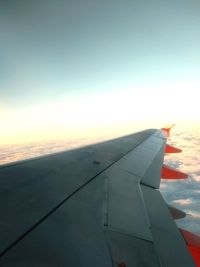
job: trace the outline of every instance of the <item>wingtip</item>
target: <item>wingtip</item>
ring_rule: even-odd
[[[167,125],[161,128],[161,129],[166,135],[168,138],[170,135],[170,133],[171,129],[176,125],[174,124],[169,124],[171,125]]]

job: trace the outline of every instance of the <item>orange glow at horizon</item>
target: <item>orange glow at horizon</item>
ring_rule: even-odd
[[[132,89],[111,91],[105,94],[100,92],[89,95],[82,95],[74,97],[66,97],[59,100],[42,105],[26,107],[16,110],[12,109],[8,110],[2,108],[0,116],[1,120],[0,130],[1,132],[0,144],[6,144],[27,142],[52,139],[74,137],[117,136],[130,133],[130,132],[140,130],[147,128],[159,128],[170,123],[175,123],[180,127],[188,127],[199,128],[200,114],[198,111],[198,99],[195,93],[195,89],[189,90],[189,85],[180,85],[175,87],[175,91],[171,85],[171,91],[167,92],[166,87],[160,88],[140,88],[136,90],[130,90]]]

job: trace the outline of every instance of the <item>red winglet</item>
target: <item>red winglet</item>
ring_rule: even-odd
[[[188,231],[181,229],[180,228],[181,233],[183,236],[187,244],[188,250],[189,248],[190,253],[194,260],[197,266],[200,267],[200,237]]]
[[[167,144],[166,143],[165,152],[166,153],[180,153],[183,151],[181,149],[171,146]]]
[[[188,178],[188,174],[184,173],[173,168],[167,166],[163,164],[161,175],[161,178],[164,179],[184,179]]]
[[[168,138],[170,135],[170,131],[172,127],[173,129],[174,125],[175,124],[170,124],[172,125],[168,125],[160,129],[163,130],[166,134]]]

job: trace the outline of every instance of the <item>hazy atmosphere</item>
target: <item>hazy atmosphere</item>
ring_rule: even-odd
[[[0,164],[73,148],[123,135],[147,128],[159,128],[170,123],[176,123],[170,142],[183,149],[183,153],[177,156],[166,157],[167,163],[191,174],[187,182],[163,182],[161,188],[164,196],[169,203],[187,212],[187,218],[179,220],[180,225],[187,229],[200,234],[200,160],[200,121],[199,98],[200,76],[200,2],[195,0],[142,1],[100,0],[48,1],[44,0],[16,1],[1,1],[0,16],[1,53],[0,78]]]

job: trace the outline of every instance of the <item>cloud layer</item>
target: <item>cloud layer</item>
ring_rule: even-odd
[[[41,156],[68,150],[84,146],[90,144],[96,143],[102,141],[106,138],[98,137],[89,137],[87,138],[71,138],[63,140],[55,140],[39,142],[27,143],[29,144],[8,145],[0,146],[0,165],[1,165],[13,162]]]
[[[186,212],[187,216],[185,218],[177,220],[176,222],[178,226],[195,233],[200,235],[200,145],[200,132],[198,131],[186,130],[188,131],[181,131],[171,135],[171,137],[167,142],[183,150],[183,152],[179,154],[173,154],[165,156],[165,163],[170,166],[188,173],[189,177],[187,180],[173,181],[168,181],[162,180],[161,185],[161,191],[167,203],[180,209]]]

